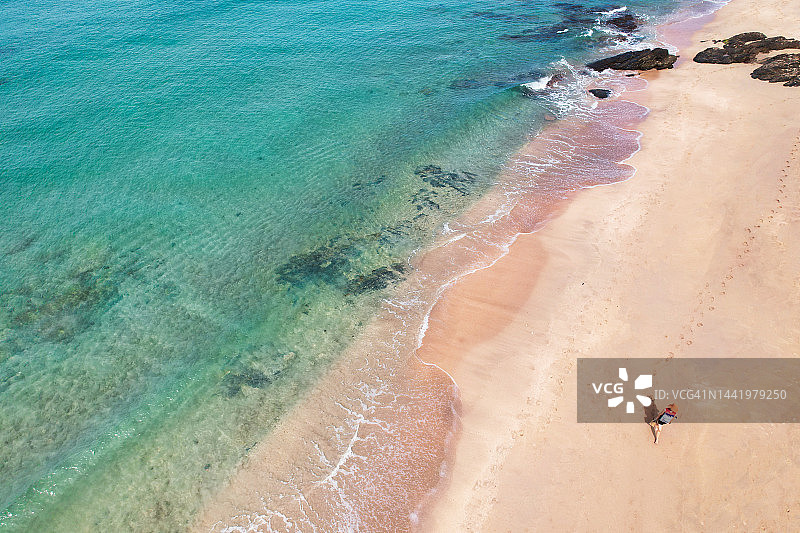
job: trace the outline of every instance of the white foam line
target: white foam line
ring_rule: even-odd
[[[628,10],[627,6],[620,6],[622,7],[612,9],[608,11],[604,11],[598,12],[600,15],[604,15],[607,16],[626,11]]]
[[[458,275],[440,286],[436,292],[428,309],[423,318],[417,334],[417,346],[413,353],[417,360],[424,365],[437,368],[451,381],[457,392],[461,390],[454,377],[447,371],[437,364],[423,360],[418,354],[418,350],[422,345],[429,326],[429,319],[431,312],[445,292],[463,278],[478,271],[494,266],[498,261],[507,255],[519,236],[536,233],[546,226],[552,217],[547,217],[530,232],[519,232],[510,237],[507,243],[500,245],[501,253],[487,264],[479,265]],[[354,453],[353,446],[359,439],[358,435],[361,423],[365,421],[362,417],[357,423],[354,434],[350,440],[346,449],[328,475],[317,484],[329,483],[338,489],[338,485],[333,478],[340,472],[347,460],[358,455]],[[619,164],[625,163],[641,150],[641,130],[620,128],[618,130],[638,133],[636,150],[623,160],[615,162]],[[579,188],[592,188],[600,186],[611,185],[629,180],[635,175],[637,170],[635,166],[631,165],[633,172],[628,178],[609,183],[605,183]],[[412,300],[400,302],[385,301],[388,305],[402,308],[406,304],[419,303]],[[466,232],[445,241],[444,246],[468,236]],[[411,513],[412,520],[423,507],[424,503],[420,502],[415,511]],[[572,66],[563,57],[562,61],[571,72],[575,72]],[[500,220],[500,208],[489,219]],[[287,517],[274,511],[269,511],[279,516],[286,525]],[[413,251],[412,257],[426,250],[421,247]],[[228,527],[224,531],[241,531],[241,527]],[[448,225],[444,225],[443,234],[447,234],[451,231]],[[438,492],[438,486],[430,490],[429,495]],[[625,7],[610,11],[609,13],[624,11]],[[251,518],[248,530],[256,525]],[[564,143],[559,139],[550,139],[555,143]],[[647,89],[647,84],[644,88],[631,90],[635,92]],[[272,530],[268,519],[265,525]],[[455,419],[460,418],[454,409]],[[443,463],[441,468],[446,469],[447,465]],[[257,515],[263,520],[267,516]],[[511,210],[507,210],[503,215],[507,215]],[[305,498],[300,492],[300,496],[305,502]],[[649,113],[650,109],[642,105]],[[321,453],[323,460],[328,461]],[[317,529],[312,522],[311,527]],[[484,223],[490,220],[486,219]]]
[[[353,446],[358,438],[358,431],[359,431],[361,422],[359,421],[357,424],[355,432],[348,445],[346,450],[342,455],[337,463],[329,474],[317,484],[323,484],[329,482],[333,485],[337,485],[331,479],[336,476],[343,465],[351,456],[356,456],[353,452]]]
[[[502,252],[488,264],[480,265],[457,276],[441,286],[434,296],[433,301],[424,316],[417,335],[417,346],[413,354],[423,365],[435,367],[447,376],[459,391],[459,387],[454,377],[439,365],[424,360],[417,354],[422,345],[429,326],[429,319],[431,312],[445,292],[463,278],[478,271],[494,266],[497,262],[508,254],[511,247],[521,235],[533,234],[545,227],[552,217],[548,217],[534,229],[529,232],[519,232],[513,235],[506,244],[500,245]],[[509,204],[503,204],[493,214],[478,223],[496,222],[509,214],[511,210]],[[618,131],[634,132],[638,134],[636,140],[637,146],[635,150],[623,160],[615,161],[616,164],[624,164],[640,151],[642,134],[640,130],[617,127]],[[618,180],[608,183],[604,183],[588,186],[583,186],[573,190],[588,189],[601,186],[611,185],[630,180],[637,172],[636,166],[630,165],[634,169],[629,177],[623,180]],[[559,138],[559,133],[551,134],[551,141],[567,145],[572,152],[577,148],[568,142]],[[642,107],[646,112],[643,118],[649,114],[650,109],[640,104],[635,104]],[[573,67],[563,58],[561,59],[571,71]],[[646,90],[647,84],[645,87],[631,92]],[[459,239],[467,235],[462,234]],[[527,163],[531,166],[538,165]]]
[[[440,366],[434,363],[424,361],[419,355],[415,353],[415,357],[423,364],[427,366],[431,366],[436,368],[446,375],[450,379],[457,391],[461,390],[460,389],[456,381],[452,375]]]
[[[460,388],[454,377],[446,370],[437,364],[423,360],[417,352],[422,345],[429,326],[429,319],[433,309],[449,288],[468,275],[493,266],[501,259],[507,255],[519,236],[536,233],[547,225],[551,217],[548,217],[529,232],[519,232],[510,237],[507,243],[500,245],[501,253],[487,264],[483,264],[462,273],[440,286],[435,293],[431,303],[424,315],[417,334],[417,346],[413,353],[419,362],[430,367],[434,367],[446,375],[458,392]],[[319,484],[329,483],[338,487],[333,478],[340,472],[347,460],[357,455],[353,452],[353,446],[359,439],[358,435],[363,420],[357,422],[355,431],[346,449],[335,466]],[[617,164],[625,164],[641,150],[642,131],[634,129],[619,128],[620,131],[636,132],[638,135],[636,139],[637,147],[631,154],[621,161],[616,161]],[[504,205],[481,223],[492,222],[499,220],[510,213],[510,209],[503,209]],[[583,187],[580,188],[591,188],[619,183],[633,178],[637,171],[636,166],[630,165],[634,170],[629,177],[623,180]],[[446,241],[439,246],[445,246],[467,237],[468,233],[462,233]],[[605,12],[605,15],[626,11],[627,7],[623,7]],[[575,75],[575,70],[563,57],[561,62],[566,65],[567,69]],[[422,501],[411,515],[412,520],[423,506]],[[452,231],[446,223],[441,233],[446,234]],[[413,252],[412,257],[425,249],[419,248]],[[647,83],[644,88],[632,90],[633,92],[647,89]],[[386,302],[391,305],[398,306],[398,302]],[[650,108],[642,105],[649,115]],[[556,143],[565,142],[558,139],[552,139]],[[431,494],[438,490],[434,487]],[[441,468],[447,468],[444,463]],[[624,91],[630,90],[625,87]]]
[[[418,355],[418,351],[421,347],[424,341],[424,337],[429,326],[429,318],[433,309],[444,294],[449,288],[465,277],[485,269],[490,268],[509,253],[511,247],[516,241],[520,235],[532,234],[539,231],[540,227],[530,232],[519,232],[513,235],[506,244],[500,246],[501,253],[487,264],[478,266],[459,275],[442,285],[436,293],[432,303],[423,318],[417,337],[417,346],[414,352],[414,356],[424,365],[435,367],[448,376],[448,377],[456,388],[456,390],[460,390],[459,385],[451,374],[438,365],[424,360]]]
[[[467,236],[467,234],[466,233],[462,233],[451,238],[442,243],[439,247],[443,247],[458,241]]]

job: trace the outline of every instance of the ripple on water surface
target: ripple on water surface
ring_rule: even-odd
[[[401,291],[428,276],[408,258],[436,240],[443,226],[475,203],[500,177],[505,161],[541,126],[543,114],[568,115],[567,107],[538,97],[530,98],[514,87],[552,75],[562,55],[570,65],[610,42],[608,36],[586,34],[609,5],[505,2],[221,2],[79,3],[54,9],[44,2],[6,1],[0,35],[0,183],[2,187],[0,247],[0,503],[0,526],[8,529],[173,530],[187,527],[201,506],[235,470],[237,464],[354,341],[385,305],[411,305],[399,327],[413,332],[446,276],[425,278],[425,297]],[[362,392],[376,405],[370,422],[353,418],[361,401],[328,412],[341,431],[320,446],[325,457],[316,470],[325,488],[341,482],[333,472],[345,448],[356,461],[381,448],[391,469],[373,472],[345,491],[366,509],[370,487],[390,488],[416,457],[391,437],[401,430],[424,452],[428,466],[406,480],[423,488],[435,482],[443,454],[440,439],[452,429],[453,391],[448,381],[426,367],[410,370],[401,356],[391,363],[377,359],[341,384],[369,383]],[[411,492],[384,511],[404,518],[419,500]],[[317,504],[330,512],[350,501],[320,490]],[[402,419],[391,414],[382,386],[395,398],[409,397]],[[473,256],[453,250],[448,275],[460,272]],[[630,4],[644,13],[664,12],[656,1]],[[400,377],[381,385],[386,367]],[[511,162],[534,169],[543,159]],[[402,420],[427,420],[411,431]],[[458,241],[479,250],[478,241],[465,237]],[[587,152],[577,166],[599,159]],[[337,475],[355,472],[343,462]]]

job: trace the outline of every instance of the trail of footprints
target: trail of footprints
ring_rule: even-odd
[[[796,218],[800,212],[800,206],[788,203],[787,184],[791,183],[796,186],[800,181],[796,166],[800,155],[800,137],[796,137],[793,147],[777,181],[775,207],[770,209],[769,213],[761,217],[757,223],[745,228],[742,241],[737,251],[736,263],[728,268],[724,277],[718,284],[706,283],[704,288],[698,294],[698,302],[693,310],[687,323],[682,329],[677,340],[667,355],[667,359],[673,358],[678,351],[693,344],[693,334],[697,328],[702,328],[705,314],[715,310],[717,299],[726,296],[727,284],[734,279],[737,270],[745,266],[746,259],[756,238],[761,232],[762,226],[772,224],[776,221],[776,217],[783,218],[780,211],[785,205],[791,210]],[[783,247],[782,242],[777,243]]]

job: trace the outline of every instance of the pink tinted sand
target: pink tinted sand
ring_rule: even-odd
[[[510,164],[505,183],[451,226],[455,230],[415,262],[416,272],[399,291],[408,301],[393,300],[335,368],[250,456],[225,489],[206,508],[195,529],[290,530],[352,528],[399,531],[639,530],[796,529],[799,459],[791,444],[800,434],[788,425],[670,426],[654,448],[647,426],[582,426],[575,422],[575,358],[586,356],[797,356],[800,349],[800,285],[798,160],[800,91],[749,80],[747,67],[699,65],[687,61],[706,39],[752,30],[800,35],[798,7],[781,1],[734,0],[714,21],[693,35],[686,26],[670,30],[684,57],[674,71],[646,76],[652,84],[646,92],[625,94],[651,107],[651,116],[638,126],[638,107],[618,101],[600,103],[597,113],[608,113],[589,127],[585,121],[561,121],[536,138]],[[632,167],[615,163],[636,150],[638,135],[613,125],[642,130],[642,150],[628,162],[638,169],[632,181],[573,193],[576,186],[608,183],[629,177]],[[654,513],[666,495],[679,495],[669,513]],[[415,354],[417,335],[434,301],[423,342]]]
[[[449,371],[461,388],[461,432],[446,486],[422,523],[425,531],[788,531],[800,529],[800,427],[776,424],[670,425],[655,446],[648,425],[582,425],[576,423],[575,361],[577,357],[800,357],[800,114],[800,90],[750,79],[748,65],[700,65],[684,59],[675,70],[649,75],[650,88],[632,96],[652,109],[642,126],[642,149],[629,161],[638,171],[628,182],[583,191],[540,232],[519,237],[507,255],[491,268],[474,273],[447,292],[433,312],[421,354]],[[745,30],[800,38],[800,4],[781,0],[734,0],[703,28],[669,28],[672,37],[685,38],[681,54],[688,60],[712,38],[725,38]]]
[[[638,132],[625,129],[644,118],[644,107],[624,101],[609,101],[583,108],[579,115],[551,124],[511,161],[498,186],[449,227],[436,244],[415,260],[413,273],[337,365],[281,423],[270,436],[257,446],[227,486],[208,504],[195,527],[199,530],[266,530],[351,529],[399,531],[414,529],[425,506],[441,487],[442,474],[448,472],[447,452],[457,428],[461,397],[449,374],[427,360],[427,347],[441,330],[437,323],[442,303],[428,321],[428,311],[444,289],[473,271],[490,266],[507,251],[507,246],[521,233],[534,231],[560,212],[578,189],[630,178],[634,168],[619,162],[638,150]],[[492,320],[479,320],[495,291],[507,282],[504,299],[494,309],[504,309],[509,317],[523,308],[535,284],[535,278],[510,275],[491,288],[482,304],[461,308],[455,322],[466,327],[447,336],[453,347],[474,345],[496,336],[499,330]],[[645,86],[641,81],[612,77],[606,79],[620,90],[625,86]],[[418,350],[418,335],[429,325],[422,350]],[[586,104],[596,103],[587,95]]]
[[[634,173],[631,166],[617,163],[638,149],[638,132],[621,129],[643,119],[644,107],[621,101],[603,103],[583,116],[553,123],[512,160],[501,184],[449,227],[452,231],[441,236],[437,245],[416,259],[414,272],[336,367],[263,443],[256,447],[228,485],[207,506],[195,527],[199,530],[307,530],[315,527],[321,530],[352,529],[400,531],[413,529],[425,505],[441,486],[442,473],[447,471],[447,452],[456,428],[461,399],[450,375],[425,359],[429,335],[435,337],[441,329],[426,314],[443,289],[464,275],[495,263],[520,232],[532,232],[559,212],[578,188],[626,179]],[[512,314],[523,307],[536,280],[509,276],[506,297],[500,306]],[[498,334],[492,321],[469,320],[466,328],[450,338],[454,345],[477,343]],[[429,325],[424,348],[417,353],[419,332]],[[635,80],[617,80],[617,85],[638,85]],[[464,315],[484,313],[479,304]]]

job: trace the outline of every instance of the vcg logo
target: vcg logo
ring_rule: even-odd
[[[628,381],[627,368],[619,368],[619,378],[622,382],[610,383],[592,383],[592,387],[595,393],[615,394],[616,396],[608,399],[608,408],[615,408],[624,402],[624,382]],[[648,374],[638,375],[634,382],[634,390],[640,390],[652,387],[652,375]],[[652,402],[648,396],[635,394],[635,398],[645,407],[650,406]],[[634,402],[630,399],[626,404],[626,413],[634,413]]]

